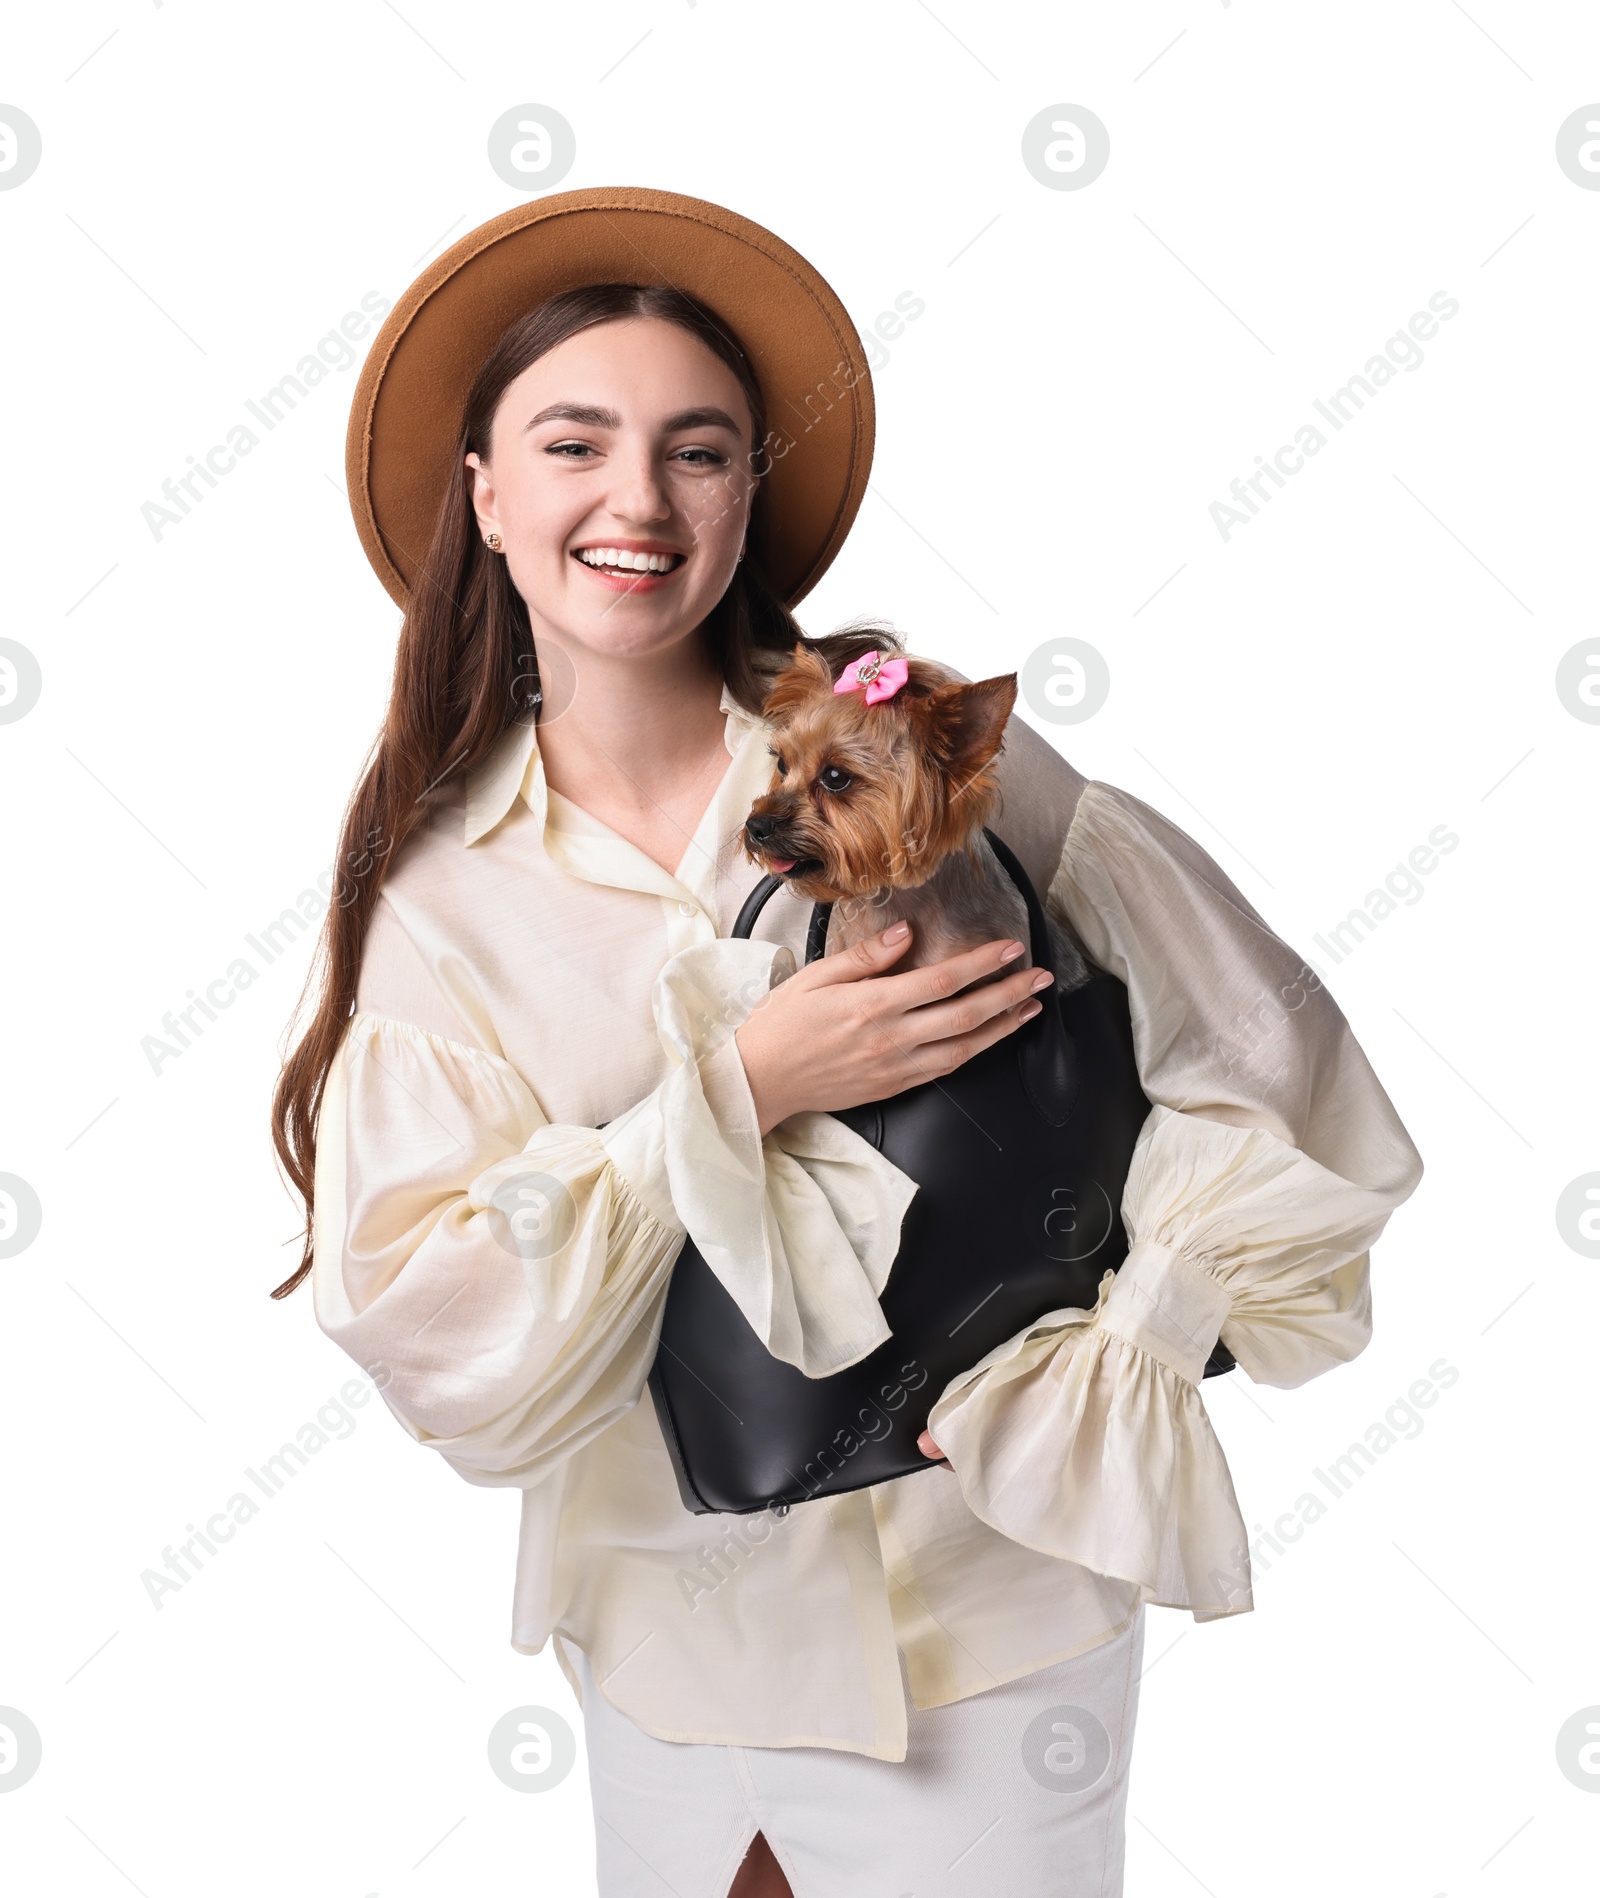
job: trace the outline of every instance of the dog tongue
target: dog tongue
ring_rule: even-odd
[[[770,867],[773,872],[780,874],[785,873],[794,867],[796,859],[769,859]]]

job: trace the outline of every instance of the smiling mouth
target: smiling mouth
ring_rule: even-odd
[[[575,551],[573,557],[592,571],[603,574],[632,578],[638,576],[663,576],[674,572],[684,564],[686,556],[676,552],[644,552],[613,548],[583,548]]]

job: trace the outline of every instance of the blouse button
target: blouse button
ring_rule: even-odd
[[[690,917],[698,914],[698,905],[687,901],[681,901],[678,906],[680,914],[686,917]]]

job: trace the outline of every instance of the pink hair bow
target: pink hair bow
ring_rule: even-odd
[[[909,673],[908,662],[904,657],[886,659],[875,648],[847,667],[832,689],[837,694],[864,688],[866,704],[873,704],[893,697],[908,680]]]

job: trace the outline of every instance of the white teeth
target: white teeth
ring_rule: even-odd
[[[672,570],[676,557],[671,555],[650,554],[622,549],[579,549],[578,559],[595,568],[609,567],[625,570],[655,572],[666,572]]]

